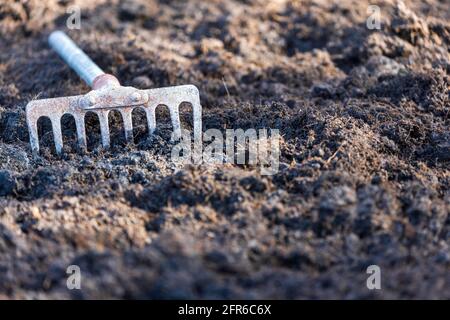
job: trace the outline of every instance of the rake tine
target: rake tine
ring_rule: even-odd
[[[87,150],[87,145],[85,127],[85,122],[84,115],[82,115],[75,117],[75,118],[77,133],[77,138],[80,149],[85,150]]]
[[[194,147],[193,160],[194,164],[199,164],[202,160],[201,149],[202,151],[202,134],[203,136],[202,127],[202,108],[200,102],[200,98],[198,90],[196,87],[192,86],[191,90],[191,100],[190,102],[192,106],[193,113]]]
[[[193,111],[194,129],[194,138],[202,139],[202,119],[201,117],[202,115],[202,110],[199,97],[198,95],[194,95],[191,102]]]
[[[132,114],[132,110],[131,108],[127,108],[125,109],[120,109],[123,121],[125,134],[125,138],[128,144],[133,142],[133,133]]]
[[[179,114],[179,104],[176,104],[169,107],[171,119],[173,130],[173,136],[172,134],[173,141],[178,141],[181,137],[181,126]]]
[[[39,151],[39,142],[37,126],[37,122],[32,120],[27,119],[29,130],[31,147],[33,153],[38,153]]]
[[[53,134],[55,145],[56,151],[59,156],[62,152],[63,144],[63,140],[61,126],[61,121],[59,117],[52,117],[51,119]]]
[[[147,118],[148,127],[149,131],[149,135],[151,135],[155,132],[156,128],[156,114],[155,116],[156,110],[156,105],[155,105],[145,108],[145,110]]]
[[[110,146],[110,136],[108,118],[109,111],[108,110],[105,110],[101,111],[97,111],[96,114],[98,115],[99,119],[101,132],[102,144],[105,149],[108,149]]]

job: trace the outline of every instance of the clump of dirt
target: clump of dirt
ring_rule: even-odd
[[[450,298],[449,266],[450,208],[450,136],[449,99],[450,43],[449,4],[444,1],[380,1],[381,30],[369,30],[366,25],[368,1],[332,1],[179,1],[145,0],[55,1],[9,1],[0,5],[0,264],[0,297],[10,298],[348,298]],[[78,153],[73,119],[63,118],[64,156],[55,155],[50,123],[44,119],[39,124],[42,153],[36,157],[30,152],[24,107],[30,99],[81,94],[90,90],[48,47],[45,39],[53,29],[63,29],[74,5],[81,9],[81,30],[66,31],[105,71],[116,75],[123,84],[144,88],[193,83],[200,89],[203,109],[203,129],[272,128],[281,131],[279,172],[271,176],[262,176],[255,166],[231,165],[190,165],[181,167],[171,162],[170,122],[167,110],[159,112],[157,133],[149,138],[142,115],[136,115],[135,145],[125,145],[120,114],[111,115],[112,147],[108,152],[100,148],[99,124],[93,116],[87,122],[89,153]],[[366,267],[375,264],[382,269],[382,290],[368,291]],[[78,265],[82,273],[82,290],[67,290],[67,266]],[[184,127],[192,127],[192,116],[187,108],[181,115]]]

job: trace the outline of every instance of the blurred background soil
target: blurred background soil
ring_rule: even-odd
[[[0,298],[285,298],[289,299],[318,298],[450,298],[450,149],[449,88],[450,4],[447,0],[407,1],[296,1],[234,0],[226,1],[128,0],[76,1],[0,0]],[[71,37],[106,71],[116,75],[124,85],[146,88],[192,83],[200,88],[203,110],[203,128],[276,128],[282,134],[280,171],[272,176],[262,176],[255,167],[229,165],[176,167],[170,160],[170,123],[163,109],[158,115],[158,133],[148,139],[142,117],[136,114],[135,145],[124,145],[119,116],[112,114],[113,146],[108,152],[100,149],[98,124],[93,116],[88,121],[89,154],[77,154],[73,118],[64,117],[65,155],[55,156],[49,121],[40,121],[42,155],[33,158],[30,150],[24,110],[30,99],[83,94],[89,89],[49,48],[45,39],[53,29],[65,29],[68,8],[74,5],[81,7],[81,30],[67,30]],[[382,269],[382,290],[368,291],[366,268],[374,263]],[[82,268],[81,290],[66,289],[66,267],[75,264]],[[368,8],[373,3],[381,8],[381,30],[367,29]],[[193,126],[189,110],[182,111],[184,126]]]

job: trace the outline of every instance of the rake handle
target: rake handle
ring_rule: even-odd
[[[112,77],[114,76],[107,75],[78,47],[63,31],[54,31],[49,36],[48,41],[53,50],[55,50],[58,54],[90,87],[95,89],[96,85],[96,79],[105,78],[105,76]]]

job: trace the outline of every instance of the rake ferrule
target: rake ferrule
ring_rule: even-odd
[[[100,89],[106,87],[120,87],[120,83],[118,79],[114,76],[109,74],[102,74],[93,79],[92,84],[92,88],[95,90]]]

